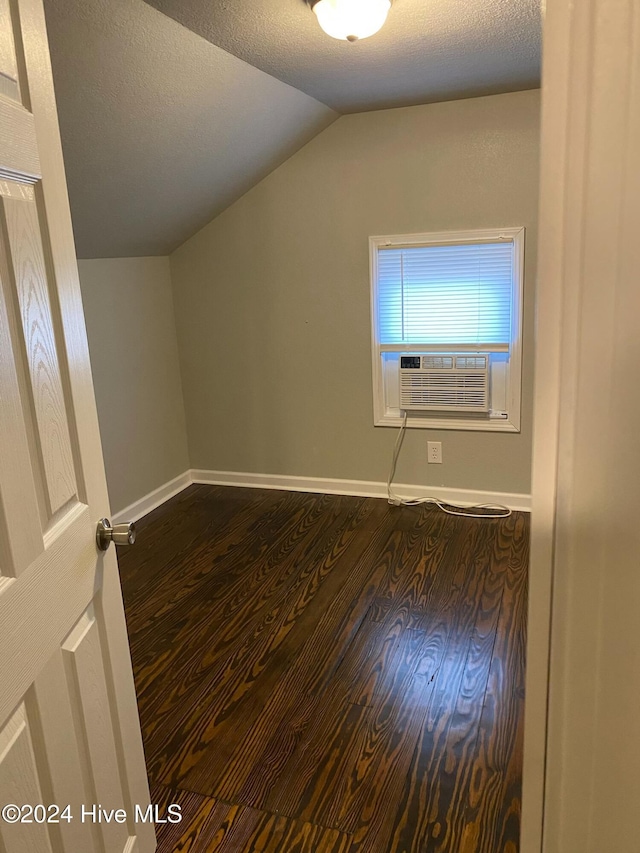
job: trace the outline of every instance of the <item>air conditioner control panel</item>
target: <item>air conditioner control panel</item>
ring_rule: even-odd
[[[400,365],[401,369],[420,369],[421,365],[421,356],[401,356],[400,361]]]

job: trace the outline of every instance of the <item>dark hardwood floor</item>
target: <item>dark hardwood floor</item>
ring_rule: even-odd
[[[503,521],[453,518],[432,507],[397,508],[375,499],[193,485],[140,522],[137,546],[119,555],[136,682],[153,802],[182,805],[183,822],[158,828],[160,853],[518,853],[520,811],[529,517],[518,512]]]

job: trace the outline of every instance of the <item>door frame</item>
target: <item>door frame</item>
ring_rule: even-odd
[[[635,383],[622,385],[638,356],[633,347],[633,317],[640,304],[636,280],[640,264],[637,231],[640,226],[640,167],[632,152],[640,149],[640,0],[546,0],[542,97],[540,223],[535,374],[532,485],[532,539],[528,625],[521,853],[636,849],[637,835],[631,803],[639,796],[640,724],[633,713],[640,688],[640,674],[634,664],[640,657],[640,644],[634,632],[633,604],[640,590],[637,567],[640,537],[631,511],[640,504],[640,480],[633,468],[640,455],[629,435],[640,420],[640,394]],[[595,460],[590,452],[596,445],[602,451]]]
[[[536,289],[536,310],[531,542],[527,631],[525,717],[520,853],[540,853],[543,848],[549,683],[549,665],[557,483],[557,466],[560,416],[560,381],[562,326],[562,275],[564,263],[563,225],[565,217],[565,186],[567,178],[568,128],[569,103],[571,95],[570,64],[571,22],[570,0],[543,0],[543,45],[538,270]]]

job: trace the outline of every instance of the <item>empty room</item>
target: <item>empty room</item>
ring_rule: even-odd
[[[639,204],[640,0],[469,0],[0,0],[0,852],[7,853],[614,853],[639,850],[633,819],[640,734],[636,711],[640,647],[633,628],[638,597],[636,509],[640,505],[636,336]]]

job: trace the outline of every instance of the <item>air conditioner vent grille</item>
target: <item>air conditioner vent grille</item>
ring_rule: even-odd
[[[451,369],[453,366],[453,356],[430,355],[432,356],[422,356],[422,369]]]
[[[487,355],[479,356],[464,356],[457,356],[455,360],[455,365],[457,369],[472,370],[487,370]]]

